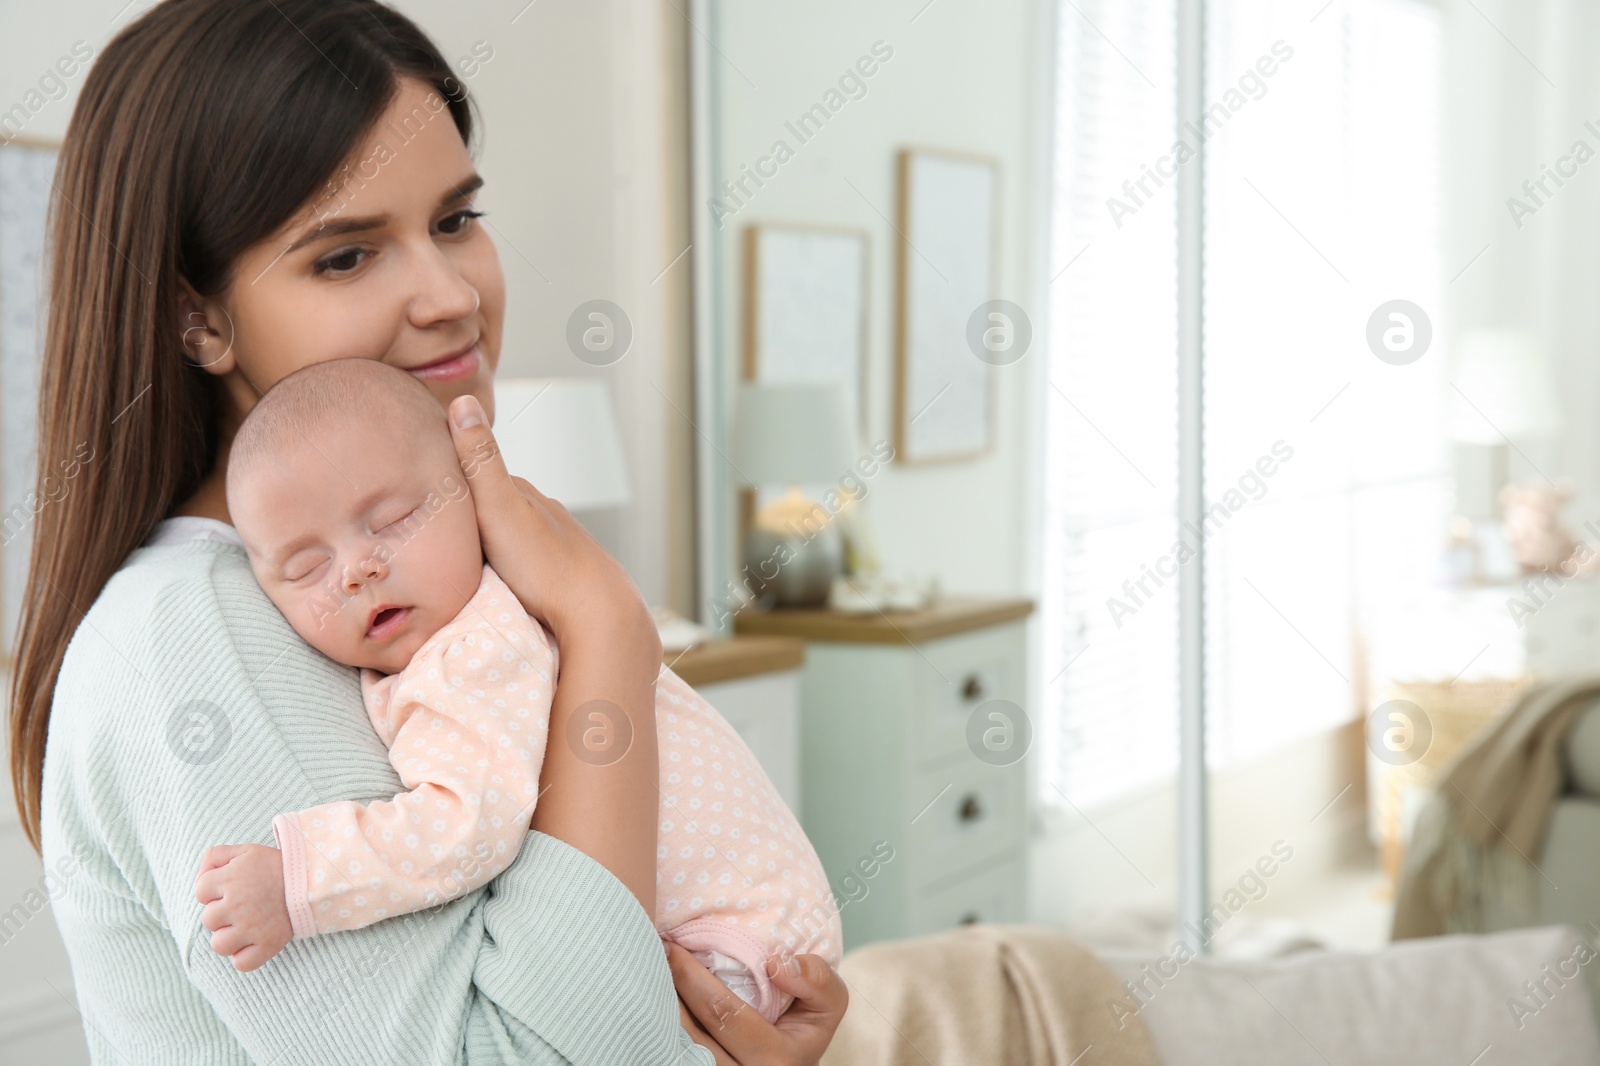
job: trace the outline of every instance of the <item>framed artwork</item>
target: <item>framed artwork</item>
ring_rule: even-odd
[[[746,229],[745,379],[765,383],[838,383],[845,387],[848,405],[857,418],[859,430],[865,435],[865,386],[869,250],[869,235],[863,230],[817,226],[757,224]]]
[[[745,230],[744,380],[770,384],[836,383],[844,387],[847,408],[853,412],[862,441],[867,438],[866,371],[870,238],[865,230],[817,224],[753,224]],[[738,520],[741,544],[755,512],[785,490],[773,486],[757,489],[741,488]]]
[[[44,322],[45,278],[42,271],[46,234],[46,216],[59,144],[20,137],[0,144],[0,611],[0,656],[10,663],[26,573],[33,515],[28,503],[35,488],[37,398]]]
[[[998,161],[988,157],[940,150],[907,149],[898,158],[898,287],[896,303],[895,440],[897,457],[908,462],[952,460],[980,455],[992,446],[996,410],[989,364],[975,353],[968,338],[970,320],[980,307],[995,298],[998,256]]]

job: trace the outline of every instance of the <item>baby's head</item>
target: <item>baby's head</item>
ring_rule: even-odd
[[[463,609],[480,585],[484,563],[475,513],[443,409],[424,384],[406,372],[370,359],[344,359],[313,364],[283,378],[262,397],[240,426],[229,451],[226,479],[227,506],[260,586],[301,636],[334,661],[392,674],[401,670],[423,643]]]

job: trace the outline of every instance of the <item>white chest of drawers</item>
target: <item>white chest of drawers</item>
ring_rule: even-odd
[[[1033,607],[1027,600],[950,600],[924,610],[858,617],[798,609],[739,618],[738,632],[802,636],[808,641],[801,681],[801,819],[840,902],[846,949],[874,940],[932,933],[965,922],[1024,921],[1027,803],[1025,759],[1000,766],[979,757],[980,737],[997,700],[1020,706],[1025,688],[1025,619]]]

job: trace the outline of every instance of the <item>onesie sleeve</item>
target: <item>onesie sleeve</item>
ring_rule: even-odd
[[[424,649],[388,687],[387,730],[391,763],[406,789],[388,800],[366,803],[340,801],[277,816],[272,825],[283,859],[286,899],[295,938],[363,927],[382,919],[435,906],[484,885],[513,862],[526,837],[537,800],[556,673],[553,645],[540,625],[523,615],[512,624],[487,619]]]

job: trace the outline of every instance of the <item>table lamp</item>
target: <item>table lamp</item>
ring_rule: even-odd
[[[1450,404],[1449,437],[1465,443],[1503,445],[1506,438],[1548,437],[1562,431],[1562,415],[1555,384],[1546,362],[1529,333],[1511,328],[1469,332],[1459,346],[1453,385],[1468,402]]]
[[[842,572],[844,553],[840,531],[832,519],[836,512],[803,494],[800,486],[830,484],[834,489],[855,464],[858,450],[842,387],[836,385],[744,383],[735,402],[730,458],[740,479],[755,487],[788,484],[788,494],[760,509],[754,517],[744,545],[745,579],[755,597],[770,606],[799,606],[825,603],[834,578]]]
[[[1495,513],[1494,501],[1508,480],[1508,441],[1553,436],[1563,429],[1560,404],[1551,372],[1529,333],[1514,329],[1491,329],[1467,333],[1458,348],[1452,392],[1459,392],[1448,404],[1447,435],[1456,442],[1489,447],[1490,467],[1486,499],[1470,511],[1485,516]]]
[[[1457,530],[1453,544],[1467,545],[1478,558],[1471,565],[1471,580],[1503,581],[1516,575],[1517,567],[1499,520],[1502,493],[1509,483],[1509,454],[1514,442],[1554,436],[1564,428],[1560,402],[1550,368],[1529,332],[1517,329],[1487,329],[1465,333],[1457,350],[1449,401],[1446,431],[1449,438],[1461,444],[1478,446],[1484,462],[1474,463],[1467,454],[1458,483],[1458,510],[1474,528],[1469,538]]]
[[[492,430],[510,473],[530,481],[540,492],[555,499],[574,512],[624,506],[630,499],[630,488],[621,438],[607,382],[603,378],[499,379],[494,385],[495,415]]]

